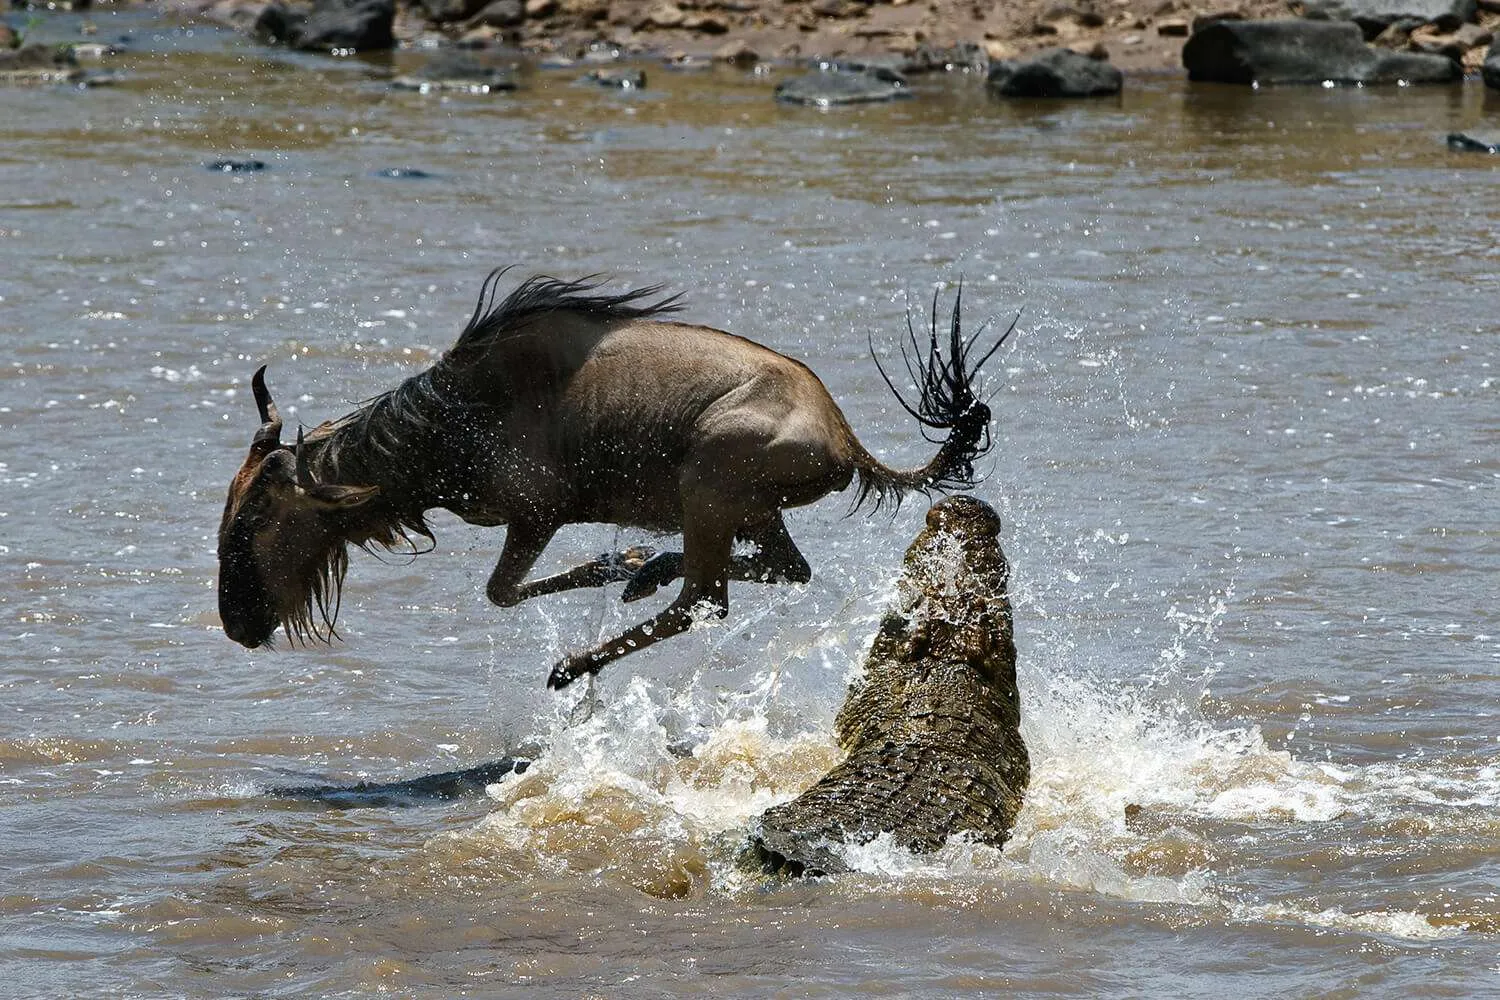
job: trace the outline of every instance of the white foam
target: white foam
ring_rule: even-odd
[[[974,878],[1024,882],[1134,902],[1202,907],[1238,921],[1280,920],[1425,941],[1463,932],[1406,909],[1349,914],[1337,908],[1314,910],[1245,900],[1243,887],[1227,889],[1213,873],[1214,858],[1254,848],[1213,840],[1218,823],[1256,826],[1321,825],[1345,819],[1462,816],[1500,804],[1500,767],[1445,768],[1418,760],[1362,766],[1307,762],[1269,746],[1257,726],[1215,726],[1196,713],[1210,670],[1196,668],[1227,603],[1223,595],[1210,595],[1201,611],[1173,611],[1178,638],[1151,663],[1145,681],[1104,680],[1093,676],[1061,636],[1046,636],[1047,652],[1022,661],[1023,733],[1031,755],[1032,777],[1017,824],[1003,851],[957,836],[932,855],[914,856],[887,836],[838,849],[853,869],[897,888],[913,879]],[[729,890],[744,882],[723,843],[744,841],[742,831],[766,808],[795,796],[839,759],[827,718],[789,715],[777,695],[785,674],[807,675],[815,662],[841,668],[857,663],[873,625],[862,613],[857,627],[828,622],[810,631],[769,629],[761,668],[729,693],[697,680],[671,691],[634,676],[584,722],[569,724],[561,707],[540,740],[549,749],[526,774],[491,787],[497,809],[465,835],[470,849],[503,854],[524,868],[585,870],[624,878],[650,892]],[[747,625],[718,633],[706,653],[714,657],[784,605],[774,603],[748,610]]]
[[[1424,914],[1405,910],[1375,911],[1351,914],[1335,907],[1317,911],[1284,904],[1231,907],[1232,917],[1247,922],[1283,922],[1421,941],[1439,940],[1461,936],[1464,932],[1462,927],[1450,925],[1436,925]]]

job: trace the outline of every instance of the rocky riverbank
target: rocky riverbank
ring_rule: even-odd
[[[1356,22],[1371,45],[1394,52],[1437,54],[1454,59],[1466,73],[1479,72],[1500,23],[1500,0],[1055,0],[481,0],[159,0],[164,12],[183,19],[228,25],[268,42],[335,51],[453,43],[476,48],[510,47],[556,59],[581,58],[596,54],[648,55],[688,61],[717,59],[742,64],[836,58],[884,61],[912,70],[956,68],[983,70],[992,62],[1017,59],[1041,50],[1064,47],[1105,59],[1126,72],[1182,72],[1182,47],[1198,26],[1218,18],[1252,20],[1299,17]],[[91,0],[0,0],[0,8],[86,6]]]

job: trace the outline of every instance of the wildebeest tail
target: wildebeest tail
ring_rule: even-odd
[[[880,374],[902,407],[919,422],[924,438],[940,445],[932,460],[918,469],[900,470],[887,467],[854,441],[858,489],[852,509],[857,509],[872,499],[876,510],[889,499],[899,505],[902,495],[911,490],[925,493],[971,489],[979,480],[974,463],[992,448],[990,408],[976,393],[978,372],[1014,331],[1019,317],[975,361],[976,347],[984,328],[965,341],[960,324],[962,285],[960,281],[946,338],[939,336],[937,292],[933,297],[926,347],[922,345],[907,311],[907,337],[900,346],[903,360],[918,397],[912,401],[899,389],[881,362],[871,338],[870,350]]]

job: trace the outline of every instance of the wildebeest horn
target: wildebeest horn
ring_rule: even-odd
[[[276,406],[265,383],[266,366],[262,365],[252,376],[252,388],[262,422],[261,428],[257,431],[253,440],[252,448],[262,453],[266,453],[280,446],[280,435],[282,428],[282,421]]]
[[[311,473],[307,457],[307,453],[303,447],[304,439],[303,430],[299,425],[296,449],[296,473],[297,485],[305,489],[310,489],[316,485]]]

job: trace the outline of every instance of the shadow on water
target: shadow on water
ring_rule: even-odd
[[[317,803],[333,809],[400,807],[412,807],[452,801],[457,799],[482,796],[487,786],[513,774],[524,774],[532,762],[529,758],[508,756],[479,766],[390,782],[360,782],[346,785],[326,784],[274,787],[266,791],[269,797]]]

